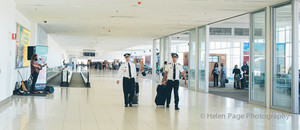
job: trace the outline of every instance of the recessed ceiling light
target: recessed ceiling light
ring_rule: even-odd
[[[32,6],[35,6],[40,7],[41,6],[45,6],[47,5],[36,4]]]

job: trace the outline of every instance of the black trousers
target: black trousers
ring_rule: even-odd
[[[213,75],[214,81],[214,86],[217,87],[218,87],[218,84],[219,80],[218,82],[219,76],[219,75],[214,73]]]
[[[124,98],[125,104],[128,104],[132,102],[134,94],[135,80],[134,78],[128,79],[130,78],[125,78],[124,76],[123,81],[123,88]]]
[[[175,81],[171,80],[168,80],[167,83],[167,88],[168,92],[167,99],[167,105],[171,104],[170,103],[172,90],[174,87],[174,96],[175,102],[174,102],[176,106],[178,106],[179,100],[178,89],[179,91],[179,80],[173,80]]]
[[[30,91],[33,92],[34,92],[35,88],[35,84],[36,84],[39,73],[35,72],[34,72],[31,74],[32,78],[32,83]]]

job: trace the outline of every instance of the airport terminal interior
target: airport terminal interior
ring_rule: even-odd
[[[300,125],[300,8],[300,0],[220,0],[216,1],[202,0],[77,0],[3,0],[0,6],[0,112],[0,130],[207,130],[238,130],[242,129],[257,130],[300,130]]]

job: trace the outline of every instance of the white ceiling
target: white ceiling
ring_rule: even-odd
[[[209,23],[255,10],[284,1],[286,0],[141,0],[142,4],[138,6],[138,0],[16,0],[18,10],[32,21],[39,23],[44,28],[46,32],[50,33],[58,43],[72,55],[80,55],[83,49],[95,49],[100,55],[109,52],[126,50],[135,46],[141,46],[153,44],[153,39]],[[49,22],[46,24],[42,23],[45,19]]]

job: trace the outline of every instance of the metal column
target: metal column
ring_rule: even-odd
[[[199,31],[198,29],[200,28],[196,28],[196,34],[195,32],[196,37],[195,46],[195,59],[196,57],[195,62],[196,62],[195,69],[195,90],[198,90],[199,82]]]
[[[299,86],[298,88],[299,82],[299,75],[298,62],[299,64],[298,57],[298,43],[299,45],[298,36],[298,0],[293,0],[292,3],[292,71],[292,88],[291,92],[292,96],[292,112],[295,113],[299,113]]]

